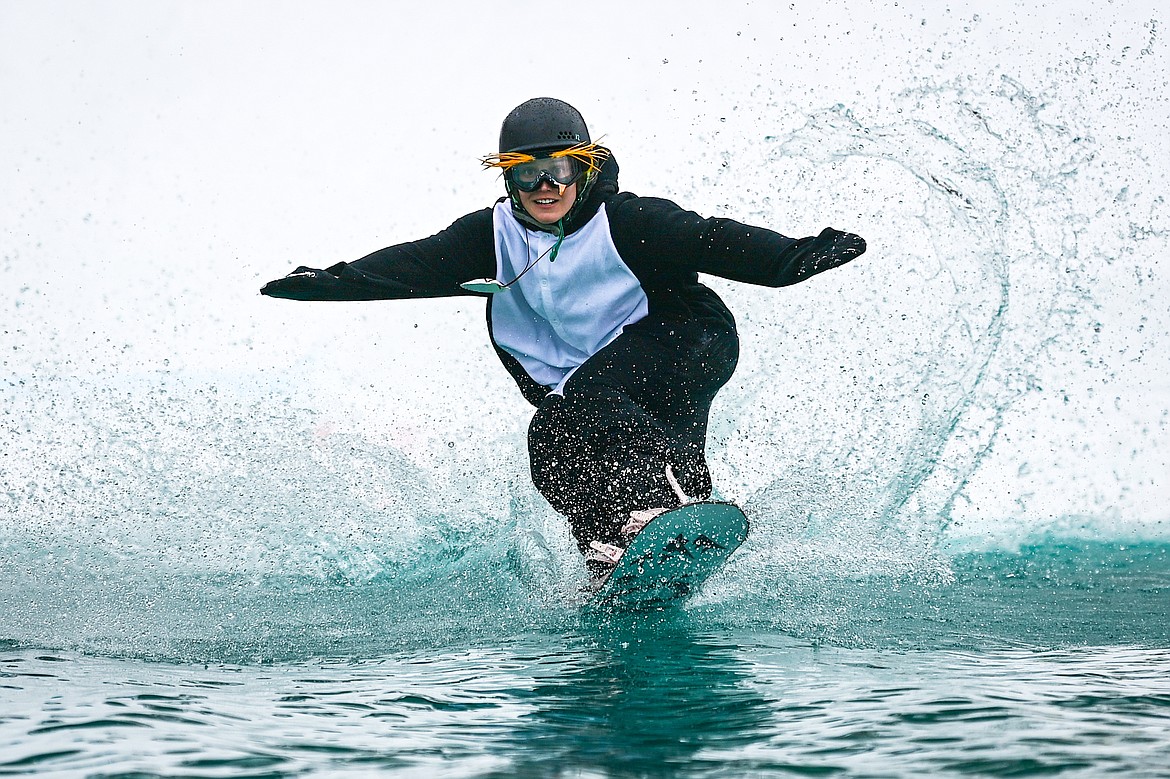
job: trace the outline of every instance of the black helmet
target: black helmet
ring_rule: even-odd
[[[555,151],[591,141],[586,124],[580,112],[566,102],[552,98],[543,97],[529,100],[512,110],[503,122],[500,133],[499,153],[512,152]]]

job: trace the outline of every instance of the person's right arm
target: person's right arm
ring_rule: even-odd
[[[288,275],[264,285],[260,293],[272,297],[299,300],[371,300],[436,297],[477,294],[462,289],[459,284],[470,279],[495,276],[496,270],[491,209],[484,209],[458,219],[448,228],[427,238],[384,248],[353,262],[341,262],[322,270],[301,266]]]

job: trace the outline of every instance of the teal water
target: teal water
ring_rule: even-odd
[[[726,571],[717,597],[702,597],[684,609],[633,615],[594,615],[527,585],[507,553],[477,557],[470,550],[441,575],[353,584],[302,578],[167,577],[143,586],[90,573],[85,603],[68,603],[63,591],[81,584],[44,568],[6,577],[0,603],[7,639],[0,651],[0,774],[8,776],[752,776],[830,775],[849,776],[1165,776],[1170,739],[1170,546],[1053,543],[1012,552],[965,554],[952,558],[953,580],[932,584],[879,576],[776,591],[768,600],[735,592],[749,555]]]

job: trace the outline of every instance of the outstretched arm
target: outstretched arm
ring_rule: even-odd
[[[865,252],[866,244],[860,236],[827,228],[815,237],[792,239],[773,231],[722,218],[705,218],[694,212],[684,210],[671,201],[657,198],[631,198],[614,207],[613,235],[623,256],[636,256],[655,268],[704,273],[743,282],[775,287],[793,284],[850,261]]]
[[[866,251],[866,241],[858,235],[840,231],[826,227],[818,236],[799,239],[781,253],[777,263],[775,278],[781,279],[775,286],[795,283],[827,270],[840,266],[856,258]]]
[[[461,218],[445,230],[427,238],[384,248],[351,263],[341,262],[322,270],[301,266],[285,277],[268,283],[261,290],[262,294],[272,297],[299,300],[368,300],[437,297],[472,294],[460,288],[459,283],[468,279],[495,275],[495,264],[491,209],[484,209]]]

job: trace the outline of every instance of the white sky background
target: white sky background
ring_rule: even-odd
[[[1167,56],[1162,18],[1152,2],[813,3],[603,2],[553,7],[542,3],[0,2],[0,364],[10,377],[89,376],[107,382],[174,373],[260,389],[291,374],[300,402],[383,420],[381,409],[394,408],[402,424],[468,425],[464,405],[484,386],[484,413],[523,431],[525,411],[485,343],[481,303],[462,301],[306,306],[262,299],[257,288],[300,264],[322,267],[439,230],[456,217],[491,203],[501,190],[495,175],[478,170],[477,157],[495,150],[499,122],[508,109],[531,96],[553,95],[581,107],[592,130],[617,151],[625,190],[667,196],[704,213],[737,216],[766,194],[782,200],[786,187],[761,169],[739,192],[703,186],[719,153],[745,153],[765,137],[801,126],[806,115],[840,103],[877,124],[908,87],[970,76],[985,81],[1003,74],[1039,92],[1080,59],[1094,70],[1071,102],[1105,148],[1113,138],[1142,152],[1143,165],[1115,173],[1139,195],[1131,221],[1166,228],[1165,203],[1149,192],[1170,172]],[[1104,329],[1092,355],[1056,354],[1043,373],[1061,385],[1097,388],[1072,411],[1053,411],[1051,396],[1021,401],[973,493],[972,520],[1020,512],[1054,516],[1115,509],[1130,517],[1165,519],[1170,401],[1166,302],[1170,294],[1163,240],[1100,268],[1096,278],[1120,285],[1102,296]],[[785,211],[795,223],[766,225],[793,236],[812,234],[827,224],[860,232],[871,242],[867,263],[885,263],[854,283],[877,283],[898,269],[898,239],[855,214]],[[1072,434],[1083,447],[1066,446],[1049,475],[1019,474],[1018,462],[1029,447],[1061,447]],[[1132,307],[1154,300],[1162,307],[1143,318]],[[1067,412],[1067,430],[1050,429]]]

